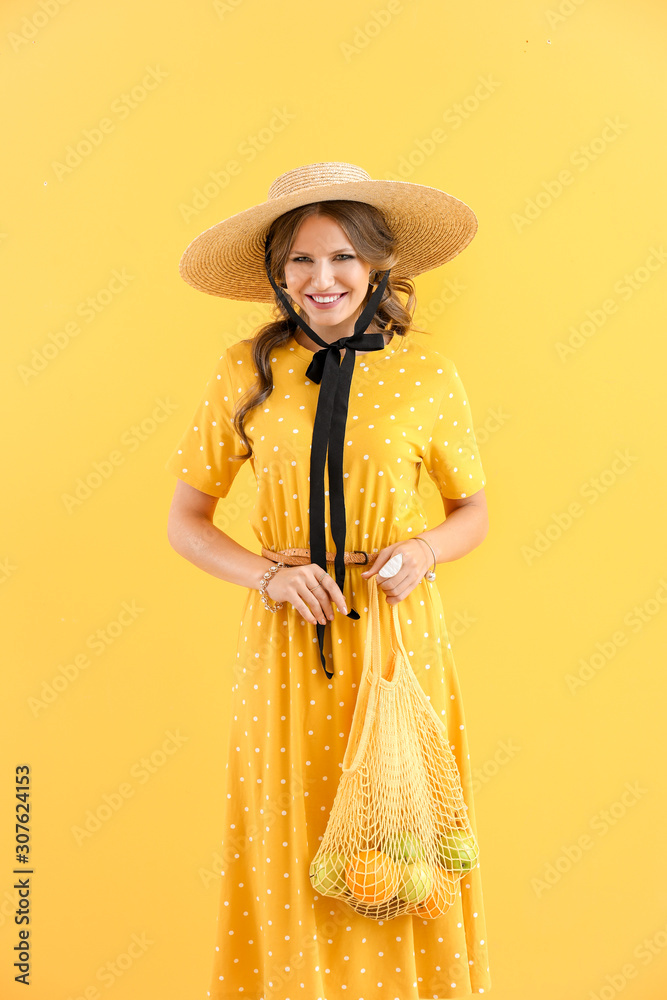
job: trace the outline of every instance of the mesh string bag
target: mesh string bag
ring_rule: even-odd
[[[459,879],[478,862],[479,848],[467,814],[458,768],[450,747],[446,724],[436,713],[412,669],[402,638],[397,606],[391,605],[392,645],[383,665],[380,644],[380,619],[376,576],[369,577],[369,611],[363,668],[340,780],[320,845],[310,864],[309,875],[312,887],[320,895],[340,898],[357,912],[373,920],[391,919],[404,913],[433,919],[447,912],[459,894]]]

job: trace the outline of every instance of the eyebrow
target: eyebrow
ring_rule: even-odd
[[[331,252],[333,254],[337,254],[343,252],[354,252],[352,248],[348,247],[345,247]],[[304,251],[298,250],[293,250],[290,252],[299,255],[310,256],[310,254]]]

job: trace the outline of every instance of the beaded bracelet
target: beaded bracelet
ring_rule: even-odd
[[[412,536],[415,538],[424,542],[430,549],[433,556],[433,569],[429,569],[426,573],[424,578],[431,582],[436,581],[436,575],[434,571],[437,564],[437,561],[435,553],[432,547],[428,541],[421,536]]]
[[[270,611],[275,613],[283,607],[283,602],[275,603],[273,607],[268,603],[266,589],[271,578],[278,570],[280,568],[286,564],[279,562],[269,568],[269,570],[263,574],[263,578],[260,584],[259,590],[263,604]]]

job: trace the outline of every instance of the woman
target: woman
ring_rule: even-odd
[[[490,981],[479,864],[461,878],[459,899],[446,913],[431,920],[404,915],[382,923],[360,915],[339,899],[317,896],[309,881],[309,867],[325,828],[339,778],[363,661],[369,579],[398,554],[401,568],[390,578],[377,577],[383,635],[389,635],[391,606],[395,604],[414,671],[438,714],[446,721],[472,827],[475,831],[470,763],[459,687],[434,574],[436,564],[458,559],[481,543],[488,530],[483,474],[466,394],[453,361],[417,341],[411,321],[416,298],[410,277],[450,260],[472,240],[478,224],[468,205],[437,189],[405,182],[377,181],[351,163],[318,163],[291,170],[274,180],[267,201],[213,226],[190,243],[181,260],[181,276],[199,290],[229,298],[275,302],[276,319],[221,354],[190,425],[166,465],[178,478],[167,534],[176,551],[213,576],[248,588],[236,653],[227,768],[221,897],[210,998],[250,996],[255,1000],[354,1000],[375,995],[402,1000],[462,996],[489,991]],[[227,496],[240,466],[249,458],[259,487],[250,520],[263,554],[251,553],[212,523],[218,500]],[[447,520],[429,531],[416,488],[422,463],[441,491]]]

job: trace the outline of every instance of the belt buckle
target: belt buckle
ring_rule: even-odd
[[[357,553],[366,555],[365,556],[365,562],[357,565],[361,565],[368,564],[369,560],[368,561],[368,556],[369,554],[364,550],[352,550],[355,554]]]

